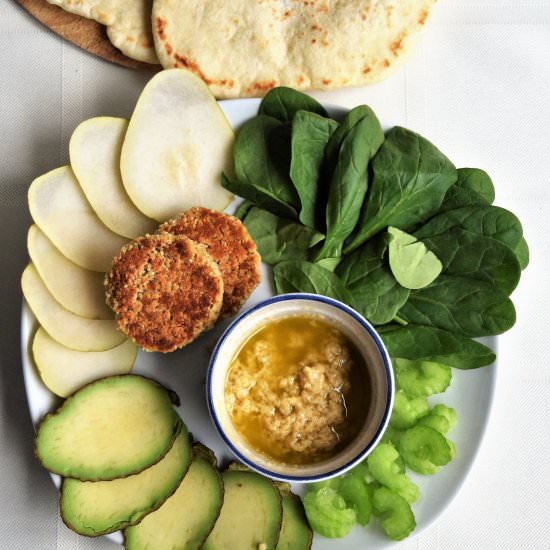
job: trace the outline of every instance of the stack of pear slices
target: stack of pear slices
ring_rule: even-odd
[[[32,344],[33,358],[42,380],[49,390],[58,396],[66,397],[88,382],[105,376],[130,372],[136,359],[137,347],[119,332],[111,310],[106,306],[103,279],[115,255],[129,240],[156,230],[158,224],[194,206],[223,210],[234,198],[219,184],[222,171],[231,173],[233,132],[225,116],[204,83],[187,70],[175,69],[162,72],[152,78],[142,92],[130,121],[120,118],[102,117],[86,120],[77,127],[70,140],[70,165],[57,168],[34,180],[28,193],[29,207],[34,223],[28,234],[28,248],[31,262],[22,275],[22,287],[26,301],[40,324]]]
[[[47,415],[38,427],[35,453],[47,469],[62,476],[60,508],[62,518],[71,529],[85,536],[97,536],[124,529],[125,547],[129,550],[191,550],[251,549],[280,550],[285,549],[306,550],[311,547],[312,536],[300,500],[281,484],[277,486],[268,479],[237,465],[220,474],[213,453],[200,444],[192,445],[189,433],[172,405],[179,405],[179,398],[154,380],[130,374],[109,377],[90,383],[73,394],[53,413]]]

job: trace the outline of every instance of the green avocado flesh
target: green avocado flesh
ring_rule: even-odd
[[[202,458],[196,457],[193,461],[187,474],[174,494],[157,510],[148,515],[137,525],[125,529],[125,545],[127,550],[194,550],[200,548],[205,539],[212,529],[221,509],[223,498],[223,485],[221,476],[217,469],[209,462]]]
[[[264,550],[275,550],[280,532],[282,517],[281,497],[278,490],[271,481],[253,472],[230,470],[223,473],[224,491],[224,500],[220,515],[212,531],[203,546],[203,550],[256,550],[260,547]]]
[[[279,540],[275,550],[309,550],[311,547],[313,535],[306,518],[303,506],[298,496],[291,494],[282,496],[282,504],[283,514],[282,525]]]
[[[189,467],[192,455],[190,438],[186,428],[181,424],[181,430],[171,448],[161,460],[149,468],[135,475],[109,481],[83,481],[67,478],[63,480],[60,505],[62,518],[69,527],[78,533],[88,536],[96,536],[112,532],[137,523],[145,516],[160,507],[177,488]]]
[[[156,382],[137,375],[123,375],[105,378],[84,387],[65,400],[59,409],[53,414],[48,414],[39,426],[36,438],[36,454],[47,469],[62,476],[92,481],[113,479],[137,473],[147,468],[162,458],[173,442],[180,421],[172,406],[173,394]]]

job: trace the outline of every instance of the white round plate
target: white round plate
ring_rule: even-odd
[[[447,507],[463,484],[476,456],[484,433],[493,399],[496,374],[496,365],[467,372],[453,369],[452,384],[445,393],[430,399],[431,403],[443,402],[457,410],[458,422],[448,436],[456,443],[457,454],[455,459],[434,476],[410,475],[421,488],[421,499],[412,506],[418,526],[411,536],[417,534],[431,524]],[[181,399],[180,415],[195,438],[211,448],[216,454],[222,466],[234,458],[215,430],[208,413],[205,395],[205,376],[210,354],[217,340],[230,320],[226,320],[182,350],[169,354],[139,352],[133,372],[146,375],[158,380],[178,393]],[[27,397],[32,420],[36,428],[43,416],[61,402],[42,383],[33,363],[30,348],[37,321],[24,303],[22,310],[22,361]],[[364,528],[356,526],[350,535],[343,539],[327,539],[315,534],[313,550],[386,549],[396,544],[386,537],[377,521],[372,521]],[[245,121],[256,114],[259,104],[259,99],[223,100],[220,105],[235,130]],[[264,265],[262,282],[244,307],[248,307],[272,295],[270,268]],[[336,108],[329,108],[330,115],[338,117],[346,111]],[[107,536],[113,540],[122,544],[122,534],[118,532]],[[495,349],[496,338],[488,338],[483,342]],[[305,490],[303,486],[295,485],[294,490],[300,494]],[[52,476],[56,485],[60,484],[59,476]]]

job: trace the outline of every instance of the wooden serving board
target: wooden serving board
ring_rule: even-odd
[[[160,70],[159,66],[141,62],[128,58],[112,45],[107,36],[104,26],[94,21],[65,11],[57,6],[51,5],[45,0],[17,0],[30,14],[50,29],[65,39],[85,50],[106,60],[129,68],[153,71]]]

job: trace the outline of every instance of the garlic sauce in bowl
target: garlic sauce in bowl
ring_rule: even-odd
[[[207,379],[207,396],[210,413],[217,430],[236,457],[252,469],[278,480],[304,482],[330,478],[347,470],[366,457],[380,439],[388,423],[393,402],[394,384],[390,361],[382,341],[372,326],[352,308],[336,300],[313,294],[285,294],[268,299],[240,315],[226,330],[218,342],[211,359]]]

